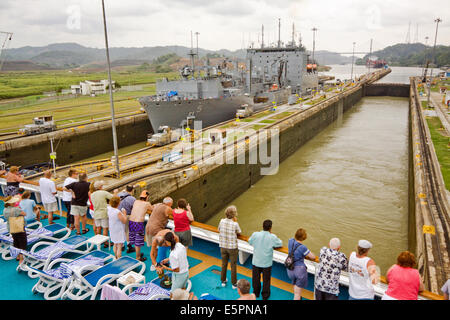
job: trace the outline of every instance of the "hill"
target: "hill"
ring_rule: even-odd
[[[67,69],[80,67],[87,68],[92,64],[96,68],[105,64],[105,50],[103,49],[85,47],[75,43],[59,43],[41,47],[32,47],[28,46],[19,48],[8,49],[4,51],[5,61],[31,61],[32,63],[46,65],[52,68],[63,69]],[[191,48],[180,46],[158,46],[154,47],[145,47],[139,48],[133,47],[129,48],[125,47],[114,47],[110,48],[110,54],[112,65],[124,65],[124,63],[131,63],[128,65],[140,65],[143,63],[149,63],[158,58],[169,54],[173,54],[180,57],[187,57]],[[241,58],[245,58],[245,50],[240,50],[232,51],[224,49],[216,51],[199,48],[199,56],[214,55]]]
[[[40,47],[33,47],[29,46],[18,48],[8,49],[3,52],[6,61],[31,61],[32,63],[58,69],[67,69],[80,68],[87,69],[91,68],[95,69],[105,65],[105,49],[85,47],[76,43],[58,43]],[[191,48],[181,46],[157,46],[153,47],[114,47],[110,48],[110,54],[112,65],[118,65],[122,66],[126,64],[139,66],[145,63],[152,64],[154,60],[167,55],[173,55],[183,58],[187,58]],[[245,59],[247,51],[243,49],[232,51],[226,49],[216,50],[210,50],[199,48],[199,57],[219,58],[222,57]],[[316,51],[315,56],[319,64],[330,64],[347,63],[351,62],[351,58],[341,56],[340,54],[327,51]]]
[[[50,66],[46,65],[37,64],[30,61],[5,61],[2,67],[2,71],[24,71],[45,70],[54,70]]]
[[[432,61],[433,48],[420,43],[406,44],[403,43],[390,46],[378,51],[373,52],[371,56],[376,56],[377,58],[386,60],[389,65],[396,66],[421,66],[428,60]],[[436,46],[436,63],[439,67],[450,64],[450,46],[441,46]],[[357,59],[356,64],[365,64],[369,56],[368,54],[361,59]]]

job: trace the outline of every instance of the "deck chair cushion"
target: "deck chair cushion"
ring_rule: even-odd
[[[170,291],[163,288],[155,284],[150,282],[137,289],[129,295],[129,298],[133,300],[147,300],[153,296],[158,295],[166,295],[168,298],[170,295]]]
[[[55,269],[45,270],[44,272],[48,275],[61,280],[69,278],[74,272],[82,267],[89,265],[98,266],[103,266],[105,261],[101,258],[90,256],[90,255],[77,259],[69,263],[62,263],[59,267]]]
[[[55,243],[47,246],[42,249],[35,252],[31,252],[13,247],[12,245],[10,248],[10,253],[13,258],[15,258],[22,253],[27,255],[31,255],[33,257],[38,260],[46,260],[52,252],[56,249],[61,249],[56,254],[52,255],[52,259],[59,258],[65,254],[65,250],[73,249],[84,242],[86,238],[82,236],[73,236],[69,238]]]

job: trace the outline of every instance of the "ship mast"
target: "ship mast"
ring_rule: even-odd
[[[264,25],[262,25],[262,37],[261,48],[264,48]]]
[[[280,32],[281,28],[281,20],[279,17],[278,32],[278,48],[281,48],[281,36],[280,34],[281,30]]]
[[[295,23],[293,23],[292,26],[292,46],[295,47]]]
[[[189,54],[188,55],[190,56],[191,60],[192,75],[195,76],[195,59],[194,61],[195,54],[193,50],[193,34],[191,30],[191,49]]]

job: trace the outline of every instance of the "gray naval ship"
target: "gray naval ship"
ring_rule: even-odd
[[[214,67],[207,65],[203,67],[203,77],[195,70],[194,59],[194,54],[191,48],[191,66],[186,66],[180,71],[181,79],[172,81],[165,79],[156,82],[156,95],[141,97],[139,101],[149,117],[154,133],[162,126],[168,126],[174,129],[186,126],[187,119],[201,120],[203,128],[232,119],[236,116],[237,109],[244,105],[252,106],[254,111],[257,111],[288,102],[289,97],[293,95],[302,95],[309,91],[318,87],[318,79],[317,70],[309,68],[311,64],[307,54],[300,43],[297,47],[294,40],[282,48],[279,41],[276,47],[247,48],[245,67],[240,68],[237,62],[231,63],[225,60],[221,65]]]

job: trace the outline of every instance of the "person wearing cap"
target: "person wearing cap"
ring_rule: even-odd
[[[366,240],[359,240],[357,248],[357,252],[353,252],[350,254],[348,266],[349,284],[349,300],[373,300],[375,295],[373,284],[375,284],[379,281],[379,277],[377,277],[376,265],[373,259],[368,257],[368,253],[372,246],[370,242]]]
[[[44,176],[39,180],[39,189],[41,196],[42,201],[45,210],[48,214],[48,220],[49,224],[53,224],[53,220],[60,219],[57,217],[52,215],[58,211],[58,206],[56,196],[57,192],[55,182],[51,180],[52,175],[52,171],[48,170],[44,172]]]
[[[136,255],[136,259],[142,261],[146,261],[146,259],[141,252],[141,248],[145,243],[145,218],[146,214],[150,214],[154,208],[149,201],[148,203],[149,194],[147,190],[143,190],[141,194],[139,199],[134,202],[133,206],[132,211],[129,217],[129,243],[135,246]]]
[[[103,190],[104,182],[102,181],[94,181],[94,187],[95,191],[91,194],[90,198],[92,202],[94,210],[94,214],[93,215],[95,227],[94,230],[95,234],[102,234],[102,230],[104,236],[108,236],[108,231],[109,225],[107,209],[108,202],[112,197],[118,193],[117,188],[112,195],[110,192]],[[104,246],[105,248],[109,245],[105,242]]]
[[[348,266],[348,260],[345,254],[339,251],[341,246],[340,240],[337,238],[332,238],[329,242],[329,246],[321,248],[319,256],[319,263],[316,271],[314,283],[315,285],[315,300],[338,300],[339,290],[339,278],[342,270],[347,270]]]
[[[5,207],[3,211],[3,214],[7,222],[7,229],[10,233],[10,218],[22,216],[25,217],[26,213],[19,208],[14,205],[20,201],[20,196],[16,195],[17,196],[9,196],[3,200],[5,203]],[[26,250],[27,246],[27,236],[25,230],[21,232],[17,232],[11,233],[13,240],[13,246],[19,249]],[[19,253],[18,259],[20,265],[23,261],[23,255]]]
[[[134,203],[136,199],[133,195],[134,186],[132,185],[127,185],[125,189],[122,192],[118,193],[118,195],[120,199],[120,203],[118,209],[122,211],[125,210],[127,220],[125,224],[125,229],[127,244],[127,253],[131,253],[135,251],[134,247],[129,243],[129,217],[131,213]]]

